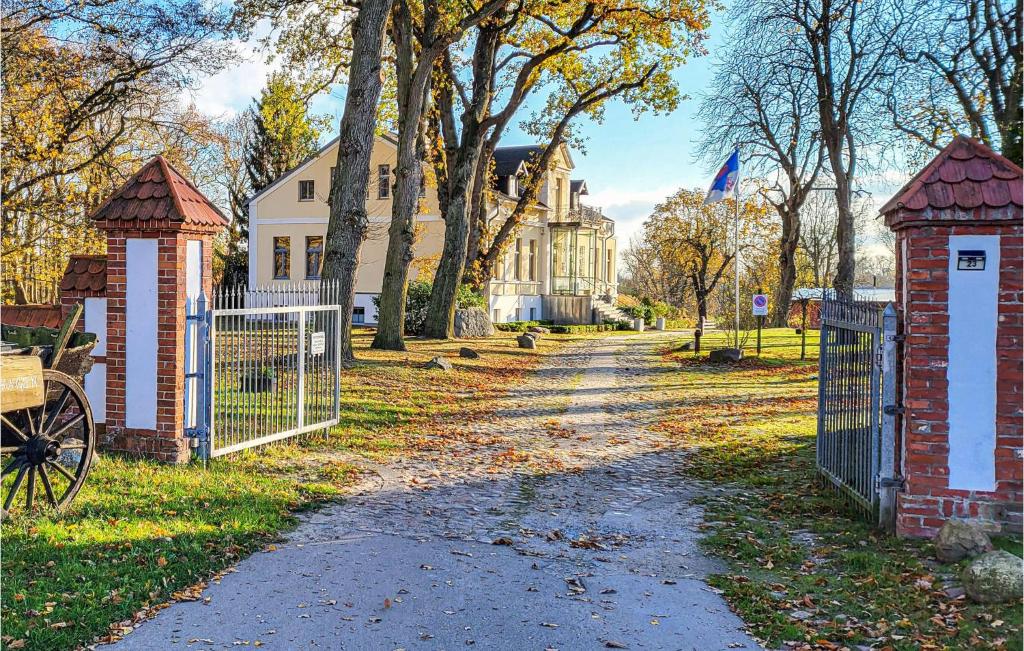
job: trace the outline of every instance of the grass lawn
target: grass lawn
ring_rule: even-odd
[[[295,522],[294,512],[340,496],[359,471],[349,460],[362,455],[379,460],[404,451],[440,449],[460,436],[458,422],[485,415],[499,395],[563,344],[588,335],[544,337],[537,351],[520,350],[509,332],[475,343],[410,341],[407,353],[370,351],[368,331],[360,331],[354,338],[359,363],[344,372],[341,423],[331,431],[213,461],[206,472],[196,465],[175,466],[103,456],[68,512],[60,517],[42,511],[30,516],[16,513],[1,526],[3,648],[57,651],[120,635],[134,623],[170,600],[197,598],[203,582],[255,550],[272,548],[272,541]],[[424,370],[421,363],[442,354],[456,365],[452,373]],[[481,354],[479,359],[459,359],[457,349],[467,344]]]
[[[763,357],[746,359],[737,366],[712,365],[690,352],[665,350],[660,363],[679,372],[663,374],[665,390],[673,393],[677,407],[664,414],[658,428],[693,448],[685,469],[688,475],[726,488],[705,498],[706,548],[726,561],[729,571],[711,580],[758,636],[774,648],[788,643],[797,648],[838,649],[862,645],[882,649],[1021,648],[1021,603],[985,607],[944,594],[948,584],[956,585],[961,565],[939,565],[928,542],[900,540],[882,535],[867,525],[837,496],[816,482],[814,451],[815,436],[817,332],[808,334],[808,362],[799,361],[799,338],[789,329],[765,330]],[[701,344],[706,350],[725,344],[723,334],[708,335]],[[1020,554],[1020,540],[998,540],[996,544]],[[746,353],[754,353],[752,336]]]

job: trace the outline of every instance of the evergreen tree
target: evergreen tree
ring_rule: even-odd
[[[248,243],[248,199],[317,151],[320,134],[328,124],[326,116],[311,115],[303,89],[284,73],[277,72],[272,74],[261,94],[237,121],[229,125],[228,142],[224,156],[226,177],[224,183],[232,213],[233,222],[221,255],[224,265],[222,282],[229,285],[244,284],[248,276],[248,255],[243,245]],[[241,168],[232,173],[231,161],[235,158],[232,143],[241,143]]]
[[[283,73],[278,72],[272,74],[260,96],[247,111],[251,126],[245,149],[246,170],[254,192],[258,192],[317,151],[320,134],[326,125],[325,117],[310,114],[306,98],[298,84]]]

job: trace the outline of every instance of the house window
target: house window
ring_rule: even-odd
[[[536,281],[537,277],[537,241],[532,238],[529,242],[528,271],[528,279],[531,281]]]
[[[514,262],[514,280],[521,280],[522,259],[523,247],[523,243],[522,238],[517,238],[516,243]]]
[[[315,197],[314,180],[299,180],[299,201],[313,201]]]
[[[323,236],[306,236],[306,279],[320,279],[321,271],[323,260]]]
[[[556,178],[556,208],[557,214],[561,215],[563,211],[564,201],[563,182],[563,178]]]
[[[529,307],[529,320],[532,321],[536,321],[536,309],[535,307],[531,307],[530,309]]]
[[[521,321],[521,308],[516,307],[518,308],[515,308],[515,316],[514,320],[517,321]]]
[[[361,324],[365,323],[365,307],[353,307],[352,324]]]
[[[390,191],[391,179],[390,166],[386,164],[378,166],[378,199],[384,200],[390,198]]]
[[[613,253],[612,248],[607,248],[606,273],[606,280],[610,282],[614,281],[613,270]]]
[[[496,309],[493,310],[492,322],[496,323],[500,322],[500,310]]]
[[[278,236],[273,238],[274,279],[288,279],[290,276],[290,237],[286,236]]]

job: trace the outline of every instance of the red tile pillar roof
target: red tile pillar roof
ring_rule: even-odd
[[[159,155],[146,164],[92,214],[96,226],[107,234],[105,289],[107,300],[107,391],[105,448],[172,462],[186,462],[191,454],[184,433],[184,346],[186,293],[211,292],[212,238],[229,223],[220,211],[190,182]]]
[[[897,234],[897,303],[903,335],[900,387],[904,411],[900,427],[901,473],[906,483],[897,500],[897,533],[907,536],[931,536],[950,518],[973,518],[990,529],[1021,531],[1023,425],[1022,407],[1022,293],[1024,289],[1022,250],[1022,168],[973,139],[958,136],[881,209],[887,224]]]

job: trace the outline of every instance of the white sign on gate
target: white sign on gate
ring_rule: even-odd
[[[324,353],[326,348],[326,340],[325,333],[321,331],[322,332],[314,332],[310,334],[310,355],[319,355]]]
[[[766,295],[762,294],[754,294],[752,300],[752,311],[754,316],[766,316],[768,313],[767,304],[768,306],[768,299]]]

